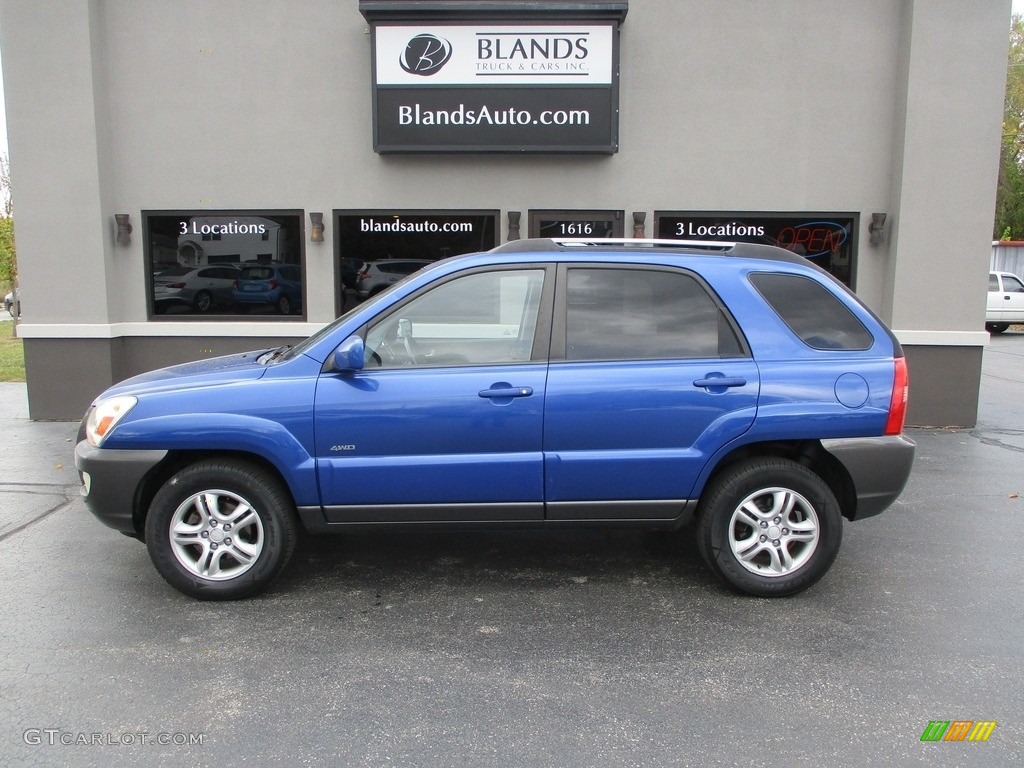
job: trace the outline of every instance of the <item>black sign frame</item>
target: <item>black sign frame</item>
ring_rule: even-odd
[[[611,35],[611,82],[606,85],[504,85],[492,80],[481,86],[467,85],[439,86],[425,82],[414,87],[380,84],[377,71],[378,29],[390,25],[371,20],[372,114],[373,149],[377,154],[422,153],[508,153],[615,154],[619,148],[619,20],[577,18],[523,21],[528,27],[540,23],[575,24],[592,27],[609,27]],[[435,20],[435,25],[486,27],[493,23],[508,24],[509,20]],[[429,30],[432,19],[416,19],[414,24]]]

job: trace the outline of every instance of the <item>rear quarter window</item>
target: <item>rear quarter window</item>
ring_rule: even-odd
[[[248,280],[267,280],[273,278],[273,272],[272,268],[266,267],[245,267],[241,272],[241,279]]]
[[[751,283],[780,318],[806,345],[818,350],[838,350],[861,351],[871,348],[874,338],[857,317],[832,293],[816,281],[798,275],[775,273],[756,273],[749,276]]]

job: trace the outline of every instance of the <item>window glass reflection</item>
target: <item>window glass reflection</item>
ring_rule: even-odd
[[[302,264],[302,212],[286,213],[247,212],[234,214],[181,212],[144,214],[150,283],[150,315],[179,317],[272,315],[288,317],[304,313],[304,276]]]

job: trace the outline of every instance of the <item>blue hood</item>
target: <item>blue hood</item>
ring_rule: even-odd
[[[177,391],[259,379],[268,368],[257,360],[271,348],[182,364],[155,370],[129,378],[111,387],[98,397],[94,402],[118,395],[137,395],[173,389]]]

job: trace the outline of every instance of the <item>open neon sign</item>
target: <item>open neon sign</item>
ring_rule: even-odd
[[[825,221],[816,221],[795,225],[782,227],[776,235],[776,241],[779,246],[804,255],[809,258],[819,257],[838,251],[848,238],[848,230],[843,226],[835,222]]]

